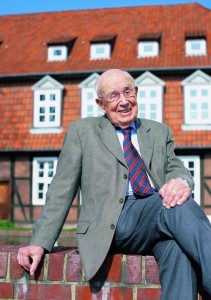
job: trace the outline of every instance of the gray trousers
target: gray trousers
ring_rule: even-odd
[[[161,297],[162,300],[176,300],[180,299],[189,300],[196,300],[199,288],[205,299],[211,299],[211,226],[209,221],[203,211],[191,197],[185,204],[167,210],[162,204],[162,199],[157,192],[153,196],[143,199],[129,198],[126,202],[121,213],[118,221],[114,238],[111,247],[111,251],[116,253],[150,255],[154,255],[158,264],[160,281],[162,290]]]

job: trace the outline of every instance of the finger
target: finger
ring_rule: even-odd
[[[34,275],[35,272],[37,268],[40,261],[41,260],[37,257],[36,256],[33,260],[33,261],[30,267],[30,274],[31,276]]]

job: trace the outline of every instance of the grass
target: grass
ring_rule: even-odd
[[[20,228],[14,225],[11,221],[7,220],[0,220],[0,230],[27,230],[30,228]]]

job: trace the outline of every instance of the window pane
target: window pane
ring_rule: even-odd
[[[45,100],[45,96],[46,95],[42,94],[40,96],[40,101],[44,101]]]
[[[201,44],[199,43],[193,43],[192,41],[191,48],[193,50],[200,50],[201,48]]]
[[[208,96],[208,90],[207,89],[203,89],[201,92],[201,96],[205,97]]]
[[[156,120],[156,113],[155,112],[151,112],[150,115],[150,119],[152,120]]]
[[[144,48],[144,52],[152,52],[153,50],[153,49],[152,45],[145,45]]]
[[[44,176],[44,172],[43,171],[39,171],[39,177],[43,177]]]
[[[146,94],[145,91],[140,91],[139,94],[140,99],[141,98],[145,98]]]
[[[49,177],[53,177],[53,171],[49,171],[48,174]]]
[[[197,95],[197,91],[195,90],[190,90],[190,95],[191,97],[195,97]]]
[[[50,112],[51,113],[55,113],[55,107],[50,107],[49,113]]]
[[[152,90],[151,92],[150,90],[150,96],[151,98],[155,98],[156,96],[156,91]]]
[[[93,106],[92,105],[88,105],[87,107],[87,111],[88,113],[92,113],[93,111]]]
[[[194,168],[194,162],[193,161],[189,161],[188,166],[190,168]]]
[[[56,49],[53,51],[53,55],[56,56],[60,56],[62,53],[61,49]]]
[[[96,54],[104,54],[105,50],[103,47],[97,47],[96,50]]]
[[[54,165],[54,162],[52,161],[47,163],[49,164],[48,165],[49,169],[53,169]]]
[[[38,186],[39,191],[42,191],[43,190],[44,184],[43,183],[39,183]]]
[[[152,111],[156,110],[156,104],[150,104],[150,110],[154,110]]]
[[[52,122],[56,121],[55,120],[55,115],[50,115],[49,117],[49,121]]]
[[[94,97],[94,93],[92,92],[88,92],[87,95],[87,99],[92,100]]]
[[[40,116],[39,119],[40,122],[45,122],[45,116]]]
[[[208,110],[208,103],[202,103],[201,106],[203,110]]]
[[[56,100],[56,95],[54,94],[50,94],[50,101],[52,101]]]
[[[45,107],[40,107],[40,113],[45,113]]]

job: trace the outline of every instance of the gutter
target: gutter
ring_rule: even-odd
[[[96,72],[97,73],[102,73],[109,69],[93,69],[91,70],[72,71],[62,72],[53,72],[33,73],[29,74],[29,73],[22,74],[18,74],[0,75],[0,79],[13,79],[20,78],[37,78],[42,76],[49,75],[59,77],[64,77],[71,76],[72,78],[76,77],[74,78],[84,77],[84,75],[89,75]],[[167,74],[172,73],[182,74],[185,72],[189,72],[197,69],[211,71],[211,66],[207,66],[203,66],[175,67],[177,68],[173,67],[151,68],[125,68],[123,69],[131,73],[138,73],[146,71],[151,71],[151,72]]]

